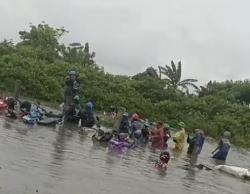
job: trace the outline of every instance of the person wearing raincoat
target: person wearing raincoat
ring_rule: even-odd
[[[181,131],[180,129],[173,137],[173,141],[175,142],[175,148],[173,148],[177,151],[182,151],[184,146],[185,140],[185,124],[182,122],[180,122],[179,125],[181,127]]]
[[[79,113],[80,115],[81,123],[81,127],[93,127],[94,123],[95,125],[95,120],[93,110],[93,104],[89,102],[87,104],[86,102],[85,109]]]
[[[219,142],[218,147],[211,153],[213,154],[212,158],[219,160],[221,160],[225,161],[227,157],[228,153],[230,149],[230,140],[229,140],[231,136],[231,133],[227,131],[226,130],[223,134],[223,136]]]
[[[125,114],[124,112],[120,121],[118,129],[118,133],[129,133],[129,116],[127,112],[125,112]]]

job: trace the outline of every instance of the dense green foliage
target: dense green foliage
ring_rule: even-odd
[[[84,103],[89,98],[93,99],[96,110],[107,110],[111,106],[124,107],[130,112],[137,112],[145,118],[152,120],[160,120],[174,124],[180,121],[185,121],[188,131],[197,128],[201,128],[205,130],[207,134],[213,137],[219,137],[224,130],[230,130],[233,135],[233,142],[238,145],[250,147],[250,123],[248,122],[250,118],[250,110],[248,106],[250,102],[250,81],[228,81],[220,83],[216,82],[211,82],[197,90],[197,95],[194,94],[190,95],[180,90],[179,86],[186,90],[188,85],[196,87],[193,83],[196,80],[192,79],[181,81],[181,67],[180,62],[177,67],[172,61],[171,66],[161,67],[159,73],[152,66],[143,72],[132,77],[113,75],[104,72],[103,68],[98,66],[94,61],[95,53],[91,52],[88,44],[73,43],[69,45],[62,44],[59,40],[67,31],[62,28],[56,29],[44,23],[30,26],[30,31],[20,31],[20,42],[15,44],[11,41],[5,40],[0,43],[0,91],[10,91],[14,89],[15,80],[21,80],[22,84],[22,95],[56,103],[62,102],[63,98],[63,91],[65,76],[69,70],[76,70],[79,74],[79,79],[81,83],[81,103]]]

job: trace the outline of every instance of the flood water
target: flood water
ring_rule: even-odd
[[[75,129],[65,128],[52,128],[36,126],[28,126],[17,120],[9,120],[5,118],[0,118],[0,151],[1,155],[0,164],[0,193],[7,194],[31,194],[35,193],[50,194],[149,194],[177,193],[198,194],[250,194],[250,182],[238,179],[220,172],[194,169],[189,169],[184,166],[189,162],[185,154],[186,148],[180,155],[171,151],[172,158],[170,162],[167,174],[162,175],[155,172],[153,165],[159,154],[148,149],[136,148],[121,157],[108,154],[104,147],[94,146],[91,139],[91,134],[82,133]],[[227,164],[250,168],[250,154],[246,151],[233,148],[230,152],[228,159]],[[206,143],[199,159],[199,163],[213,164],[209,157],[216,144],[210,143]]]

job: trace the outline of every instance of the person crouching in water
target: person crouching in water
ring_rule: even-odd
[[[118,129],[118,133],[127,133],[128,135],[129,131],[129,116],[127,112],[125,112],[122,116],[121,120],[120,121]]]
[[[163,123],[161,122],[157,122],[156,127],[151,131],[151,135],[150,140],[152,143],[152,147],[158,149],[163,149],[164,147],[164,134]]]
[[[193,146],[191,155],[190,164],[192,166],[194,166],[197,162],[198,157],[201,152],[201,150],[202,150],[205,139],[204,131],[200,129],[195,129],[195,135],[191,142],[191,146]]]
[[[174,144],[175,142],[175,148],[173,148],[177,151],[182,151],[184,146],[185,140],[185,131],[184,124],[181,123],[180,126],[181,126],[181,130],[176,133],[173,138]]]
[[[168,163],[170,159],[170,155],[168,151],[163,151],[160,155],[159,159],[160,160],[156,161],[155,166],[156,169],[160,171],[166,171],[168,166]]]
[[[211,153],[213,154],[212,158],[219,160],[221,160],[225,161],[227,157],[228,153],[230,149],[230,140],[229,140],[231,137],[231,133],[227,131],[226,130],[223,134],[223,136],[219,142],[218,147]]]
[[[89,101],[87,104],[86,102],[85,108],[84,110],[79,112],[80,116],[79,114],[81,121],[81,127],[93,127],[94,123],[95,125],[95,120],[93,112],[93,106],[92,102],[90,103]]]

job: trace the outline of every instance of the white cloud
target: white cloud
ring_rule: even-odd
[[[70,32],[64,39],[65,42],[89,42],[91,47],[98,54],[96,59],[99,64],[104,66],[107,71],[122,74],[134,74],[144,69],[150,65],[164,65],[174,59],[183,61],[183,77],[187,77],[198,78],[203,83],[211,79],[237,79],[249,77],[250,64],[250,57],[248,53],[250,49],[249,39],[250,27],[248,20],[249,16],[248,8],[250,4],[248,1],[241,0],[237,1],[229,0],[126,0],[93,0],[89,1],[79,0],[65,1],[67,0],[6,0],[0,2],[0,20],[2,28],[0,32],[0,39],[7,38],[12,38],[17,39],[19,30],[26,29],[30,21],[36,24],[43,21],[55,26],[65,26]]]

